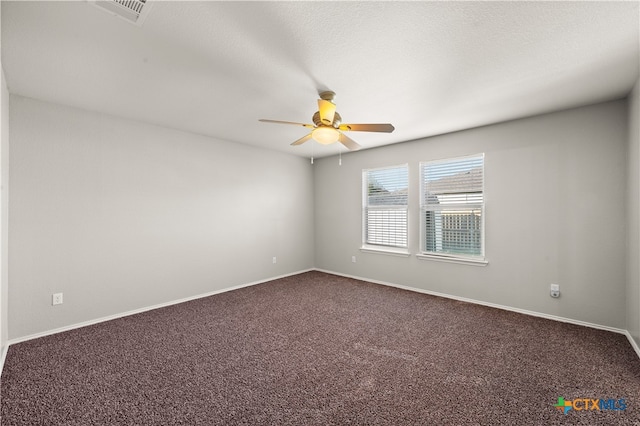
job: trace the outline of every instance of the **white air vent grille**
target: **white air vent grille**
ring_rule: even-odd
[[[131,23],[141,26],[148,13],[152,3],[148,0],[94,0],[96,1],[90,1],[98,7],[111,13]]]

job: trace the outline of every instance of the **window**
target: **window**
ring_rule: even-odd
[[[408,165],[403,165],[384,168],[363,170],[363,238],[364,246],[379,246],[391,248],[407,248],[408,200]]]
[[[454,258],[468,258],[474,260],[484,260],[484,199],[483,188],[484,154],[474,156],[420,163],[421,197],[421,252],[426,255]]]

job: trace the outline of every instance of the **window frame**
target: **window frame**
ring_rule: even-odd
[[[419,162],[420,198],[420,236],[419,253],[415,256],[423,260],[434,260],[483,266],[487,265],[485,246],[486,241],[485,237],[486,233],[485,221],[486,217],[485,169],[485,153],[483,153]],[[482,163],[482,181],[481,202],[462,202],[457,205],[466,208],[479,206],[480,212],[480,255],[431,251],[427,250],[427,239],[426,212],[436,210],[428,208],[434,204],[428,204],[425,198],[427,191],[425,180],[425,174],[428,166],[475,159],[476,158],[481,159]],[[455,209],[460,207],[453,206],[449,207],[441,207],[439,211],[455,211]]]
[[[363,252],[379,253],[384,254],[407,257],[410,255],[409,250],[410,235],[409,210],[409,188],[410,184],[409,173],[409,163],[405,163],[390,166],[362,169],[362,208],[361,215],[362,227],[361,231],[362,245],[360,249]],[[406,170],[406,179],[407,197],[406,204],[402,205],[404,210],[406,227],[405,232],[405,246],[400,246],[371,243],[367,241],[368,231],[367,211],[372,207],[368,204],[369,198],[369,177],[371,172],[396,169],[404,169]],[[396,207],[381,205],[378,210],[401,210]]]

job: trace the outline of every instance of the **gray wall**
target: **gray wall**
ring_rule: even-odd
[[[8,291],[7,268],[7,247],[8,235],[6,231],[8,203],[7,205],[8,181],[7,182],[8,171],[8,154],[7,150],[8,146],[9,104],[9,95],[1,60],[0,61],[0,72],[1,76],[0,81],[0,370],[2,367],[2,355],[8,339]]]
[[[9,244],[9,339],[14,339],[123,312],[313,268],[313,171],[306,159],[226,142],[206,137],[11,95],[10,102],[10,178],[11,182]],[[51,295],[63,291],[64,305],[51,306]]]
[[[1,113],[0,136],[0,352],[6,345],[8,338],[8,192],[9,134],[9,95],[4,74],[0,64],[1,77],[0,94]]]
[[[316,245],[316,267],[325,270],[527,310],[615,328],[625,328],[626,202],[625,181],[627,141],[627,101],[621,100],[463,131],[431,138],[343,155],[341,167],[335,157],[318,160],[315,165]],[[361,241],[361,169],[410,163],[410,252],[418,252],[419,219],[418,162],[485,152],[486,248],[488,266],[482,267],[359,252]],[[549,296],[549,283],[560,283],[561,297],[555,300]],[[351,263],[351,256],[357,256],[357,263]]]
[[[640,195],[640,78],[629,97],[629,131],[628,164],[627,196],[628,204],[628,225],[627,288],[627,304],[626,308],[627,316],[627,329],[638,346],[640,346],[640,207],[639,203]]]
[[[8,113],[3,103],[3,143],[7,141],[6,128],[10,129],[11,155],[10,252],[9,339],[14,339],[120,313],[315,267],[341,273],[629,330],[639,343],[640,315],[640,250],[638,85],[628,102],[618,101],[559,112],[386,147],[343,155],[341,167],[335,157],[318,159],[312,167],[307,160],[150,125],[11,95],[10,127],[5,123]],[[361,241],[361,169],[405,163],[410,164],[410,252],[418,252],[418,162],[481,152],[486,153],[486,268],[359,252]],[[551,282],[561,284],[562,298],[555,300],[547,295]],[[51,307],[51,293],[64,292],[65,304]],[[7,324],[6,296],[0,318],[4,330]],[[8,169],[3,148],[3,174]]]

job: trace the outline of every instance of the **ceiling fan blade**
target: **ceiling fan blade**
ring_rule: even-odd
[[[339,127],[340,130],[347,131],[355,131],[378,132],[382,132],[391,133],[395,129],[394,126],[388,123],[381,123],[377,124],[341,124]]]
[[[290,145],[295,146],[300,145],[312,138],[312,134],[310,132],[309,134],[297,140]]]
[[[314,128],[315,126],[311,124],[300,123],[296,122],[284,121],[265,119],[259,119],[260,122],[272,123],[281,124],[285,124],[296,125],[305,127],[310,128]]]
[[[343,144],[344,146],[350,150],[355,151],[361,149],[361,146],[353,140],[341,132],[339,135],[339,142]]]
[[[336,105],[329,101],[323,99],[319,99],[318,104],[319,112],[322,123],[326,125],[332,125],[333,123],[336,107]]]

